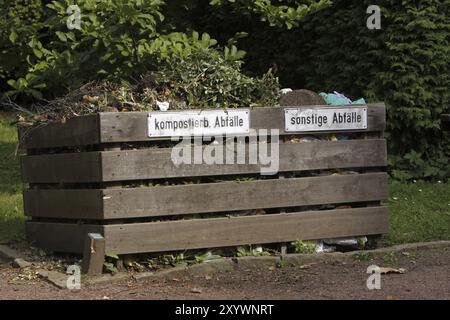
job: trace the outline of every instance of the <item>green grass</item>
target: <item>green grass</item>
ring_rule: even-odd
[[[390,209],[390,233],[385,236],[385,243],[389,245],[404,243],[437,240],[450,240],[450,184],[422,182],[408,184],[392,181],[390,185],[390,197],[388,202]],[[22,188],[19,170],[19,160],[15,155],[17,140],[17,130],[9,124],[13,119],[0,116],[0,243],[24,240],[24,222],[22,198],[21,192]]]
[[[19,169],[19,160],[16,156],[17,134],[15,127],[9,125],[13,118],[0,117],[0,243],[4,243],[12,241],[20,241],[24,239],[24,223],[25,219],[23,215],[22,192],[22,186]]]
[[[415,183],[406,184],[395,181],[390,182],[390,197],[388,202],[390,211],[390,233],[384,237],[387,245],[415,242],[438,240],[450,240],[450,183],[432,183],[419,181]]]

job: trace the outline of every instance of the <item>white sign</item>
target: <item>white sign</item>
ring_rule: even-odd
[[[178,111],[156,112],[149,113],[148,120],[148,137],[154,137],[207,136],[248,134],[250,131],[250,118],[248,109],[239,109],[237,110],[200,110]]]
[[[367,106],[363,106],[359,107],[348,107],[344,108],[338,107],[308,108],[285,108],[285,132],[304,132],[327,131],[352,130],[360,130],[367,129]]]

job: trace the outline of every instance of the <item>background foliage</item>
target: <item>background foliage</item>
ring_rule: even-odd
[[[279,78],[283,86],[295,88],[306,88],[317,91],[339,91],[353,98],[365,97],[368,101],[385,101],[388,108],[388,132],[391,174],[399,179],[428,178],[443,179],[449,176],[450,140],[440,131],[439,114],[450,111],[450,51],[450,0],[332,0],[274,0],[167,0],[109,1],[91,0],[70,1],[20,0],[16,1],[0,0],[1,15],[0,26],[0,93],[25,104],[43,98],[50,99],[91,80],[105,79],[123,83],[133,83],[142,73],[155,72],[189,83],[195,82],[195,70],[204,63],[227,71],[222,73],[226,81],[213,83],[214,79],[223,79],[216,74],[193,90],[181,94],[190,95],[190,102],[199,104],[196,95],[203,95],[201,100],[236,106],[238,100],[251,101],[257,98],[258,80],[253,77],[266,73],[268,69]],[[378,4],[382,9],[382,30],[366,29],[367,6]],[[67,6],[76,2],[82,12],[81,30],[67,30]],[[219,89],[225,82],[230,86],[226,96]],[[267,92],[273,89],[273,81],[265,81]],[[202,85],[210,85],[215,91],[206,90]]]
[[[201,28],[224,44],[237,35],[239,48],[247,52],[246,59],[246,70],[257,74],[270,65],[275,69],[283,86],[295,88],[306,88],[317,91],[339,91],[355,99],[362,97],[369,101],[384,101],[387,106],[387,133],[391,172],[394,177],[406,180],[417,178],[449,178],[450,139],[440,128],[440,113],[450,113],[450,0],[365,0],[361,1],[343,0],[334,0],[332,5],[305,17],[296,28],[274,28],[245,14],[240,14],[233,5],[222,6],[219,10],[199,5],[194,7],[184,19],[182,27]],[[381,30],[370,30],[366,27],[367,7],[374,4],[380,5],[382,13]]]

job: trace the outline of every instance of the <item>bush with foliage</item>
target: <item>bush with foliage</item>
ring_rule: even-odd
[[[73,0],[58,0],[46,5],[46,1],[36,0],[1,1],[0,36],[0,89],[6,96],[24,101],[30,97],[48,99],[62,94],[91,80],[109,80],[123,84],[136,82],[139,75],[157,72],[162,76],[166,73],[181,83],[177,86],[178,94],[194,105],[208,103],[236,105],[236,101],[265,101],[254,85],[258,80],[242,73],[240,67],[245,55],[245,73],[252,75],[265,74],[269,66],[285,86],[323,91],[341,91],[352,98],[364,96],[368,101],[385,101],[388,109],[387,130],[391,172],[393,176],[401,179],[449,177],[450,139],[439,130],[439,114],[450,112],[449,84],[450,80],[450,0],[363,0],[359,1],[343,0],[320,0],[210,0],[138,0],[80,0],[76,2],[82,13],[81,29],[69,30],[65,27],[68,16],[66,9]],[[201,84],[196,79],[194,57],[205,53],[218,61],[206,60],[201,64],[228,67],[227,76],[221,84],[211,74]],[[382,30],[368,30],[366,26],[367,6],[378,4],[382,10]],[[266,78],[264,91],[269,92],[273,82]],[[189,86],[190,94],[183,87],[192,82],[200,87]],[[218,86],[226,87],[225,94],[217,90]],[[193,79],[180,74],[181,69]],[[175,64],[180,70],[171,69]],[[202,35],[193,30],[201,30]]]
[[[0,0],[0,92],[0,99],[4,91],[16,90],[7,83],[14,84],[16,88],[19,86],[25,86],[25,81],[30,89],[29,93],[40,97],[39,91],[44,86],[33,82],[30,76],[26,77],[28,60],[32,51],[29,46],[29,42],[34,35],[42,28],[43,12],[43,6],[40,0],[20,0],[14,1],[4,0]]]
[[[332,92],[336,90],[354,98],[364,97],[369,101],[384,101],[387,106],[387,133],[391,173],[394,177],[407,180],[415,178],[449,178],[450,139],[440,129],[439,114],[450,112],[450,0],[406,0],[402,1],[388,0],[370,1],[334,0],[333,5],[304,18],[296,29],[273,28],[253,19],[247,19],[245,14],[239,15],[233,6],[223,6],[220,13],[209,8],[194,7],[193,14],[186,16],[192,28],[200,28],[222,42],[234,35],[245,35],[238,40],[239,47],[246,51],[246,68],[257,74],[270,65],[276,66],[282,85],[290,87]],[[368,6],[374,4],[381,6],[381,30],[369,30],[366,26]]]
[[[15,99],[30,99],[53,98],[93,80],[110,80],[123,83],[134,82],[140,75],[157,70],[164,63],[172,59],[184,59],[194,53],[207,50],[224,53],[225,59],[230,61],[242,59],[245,54],[232,45],[219,45],[205,33],[201,35],[191,29],[177,28],[177,22],[180,17],[171,14],[173,8],[183,8],[183,3],[179,1],[149,0],[80,0],[75,2],[71,0],[52,1],[47,4],[40,0],[21,0],[14,3],[4,0],[0,0],[2,11],[2,23],[0,27],[0,41],[2,62],[8,56],[12,61],[12,65],[2,65],[0,70],[1,78],[1,88],[6,91],[6,96]],[[275,24],[293,25],[309,13],[327,4],[329,0],[290,1],[286,4],[280,4],[266,0],[248,1],[217,1],[212,1],[208,7],[219,8],[226,3]],[[76,3],[81,13],[81,23],[79,27],[71,30],[66,26],[69,15],[67,8]],[[247,78],[239,73],[235,85],[242,84]],[[245,84],[242,93],[247,90]],[[214,54],[216,58],[223,55]],[[237,91],[231,94],[241,93]]]
[[[316,252],[317,245],[315,243],[308,241],[297,240],[291,243],[296,253],[305,254],[312,254]]]
[[[305,28],[309,28],[312,37],[307,46],[311,51],[311,64],[304,70],[306,83],[313,87],[328,90],[337,89],[355,96],[363,96],[372,101],[379,100],[385,101],[387,106],[387,136],[389,143],[390,164],[393,176],[400,179],[426,178],[435,177],[441,179],[449,176],[450,172],[448,148],[450,140],[444,136],[440,128],[439,114],[450,111],[450,0],[396,1],[378,1],[382,11],[382,30],[368,30],[365,26],[365,8],[374,1],[361,1],[359,5],[346,1],[336,1],[339,10],[325,10],[322,14],[331,16],[325,19],[320,15],[314,16]],[[316,27],[318,22],[329,21],[326,26]]]

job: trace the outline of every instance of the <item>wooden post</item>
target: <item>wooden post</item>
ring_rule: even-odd
[[[368,235],[367,238],[367,242],[365,245],[365,249],[376,249],[380,246],[382,239],[383,234],[378,234],[374,235]],[[364,139],[366,140],[375,139],[383,139],[384,137],[384,130],[380,130],[382,131],[371,132],[365,133]],[[376,207],[381,206],[381,201],[379,200],[377,201],[372,201],[366,202],[366,206],[369,207]],[[379,172],[379,168],[365,168],[362,172],[362,173],[366,173]]]
[[[83,274],[93,275],[97,275],[102,273],[105,254],[105,240],[103,236],[97,233],[88,233],[85,241],[84,254],[83,256],[82,271]]]
[[[287,243],[283,243],[280,245],[280,249],[281,255],[286,255],[287,253]],[[279,177],[279,179],[285,179],[285,176],[282,174],[280,174]],[[283,209],[279,211],[283,214],[287,212],[286,211],[285,209]]]

